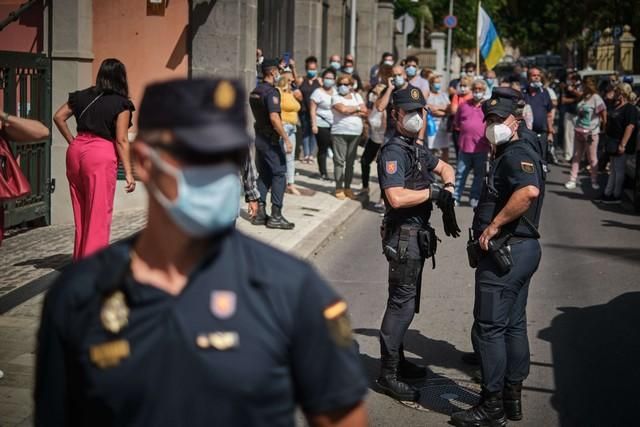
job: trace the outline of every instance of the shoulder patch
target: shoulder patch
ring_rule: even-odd
[[[414,89],[411,90],[410,94],[412,99],[415,100],[419,100],[420,96],[419,90],[414,88]]]
[[[522,161],[520,162],[521,168],[525,173],[533,174],[535,172],[535,168],[533,163],[529,162]]]
[[[396,173],[397,171],[397,161],[393,160],[395,161],[386,161],[385,165],[385,169],[388,174],[392,175]]]
[[[273,103],[277,105],[277,103],[278,105],[280,101],[278,96],[273,96],[272,99]]]
[[[347,312],[347,302],[340,300],[326,307],[323,312],[330,335],[335,344],[340,347],[347,347],[351,345],[353,341],[351,327]]]

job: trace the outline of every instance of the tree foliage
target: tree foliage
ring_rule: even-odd
[[[534,54],[548,51],[561,52],[568,43],[574,41],[589,43],[593,42],[593,32],[617,25],[631,25],[636,37],[640,40],[640,0],[583,0],[577,1],[555,0],[483,0],[482,6],[492,18],[500,37],[511,42],[514,46],[519,47],[523,54]],[[476,43],[477,0],[454,0],[454,14],[458,19],[458,27],[453,31],[455,49],[473,49]],[[433,25],[427,28],[433,31],[447,31],[442,21],[449,12],[449,0],[421,0],[416,3],[411,0],[396,0],[395,5],[396,18],[406,13],[419,17],[420,9],[426,5],[431,14]]]

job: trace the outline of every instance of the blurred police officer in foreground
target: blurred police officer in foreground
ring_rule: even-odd
[[[135,171],[150,193],[147,228],[134,237],[118,243],[67,269],[46,296],[38,339],[35,424],[55,426],[211,426],[294,425],[295,405],[300,405],[311,425],[365,425],[366,417],[362,402],[367,386],[351,334],[345,304],[307,264],[245,236],[233,229],[241,198],[239,171],[250,143],[245,127],[243,88],[233,81],[204,79],[164,82],[147,87],[140,109],[138,138],[134,145]]]
[[[249,102],[255,121],[254,127],[256,136],[255,144],[256,154],[256,165],[258,173],[258,186],[260,197],[257,214],[252,218],[252,225],[265,225],[269,228],[284,229],[294,229],[294,224],[286,220],[282,215],[282,210],[286,184],[286,153],[291,153],[293,146],[284,130],[280,114],[281,110],[280,94],[275,85],[279,79],[278,59],[265,59],[262,64],[263,79],[251,93]],[[270,189],[272,206],[270,217],[266,213],[266,205],[267,193]],[[280,142],[281,138],[284,143],[284,148]]]
[[[391,113],[395,122],[395,134],[382,146],[378,161],[378,177],[387,210],[383,221],[382,234],[383,251],[389,263],[389,295],[386,310],[380,330],[381,354],[381,371],[378,383],[385,393],[399,400],[418,400],[418,391],[405,381],[424,379],[427,369],[408,362],[403,355],[403,339],[415,313],[419,308],[421,277],[425,259],[435,255],[437,239],[435,232],[429,225],[433,200],[442,209],[445,234],[458,237],[459,229],[455,217],[452,193],[454,189],[454,172],[451,166],[433,156],[418,136],[424,125],[424,109],[425,102],[422,92],[413,86],[393,92],[393,109]],[[444,186],[434,183],[432,172],[442,177]]]
[[[469,244],[471,265],[476,267],[476,291],[472,337],[474,349],[479,354],[482,374],[482,393],[480,403],[471,409],[452,414],[452,422],[458,426],[506,426],[506,419],[522,420],[521,392],[523,380],[528,376],[530,359],[526,320],[526,305],[530,280],[539,265],[541,255],[538,228],[544,193],[544,181],[546,177],[546,164],[537,149],[541,149],[537,135],[526,131],[522,124],[521,110],[524,106],[521,93],[510,88],[495,88],[491,99],[483,105],[487,126],[485,135],[494,148],[494,156],[473,221],[473,235]]]

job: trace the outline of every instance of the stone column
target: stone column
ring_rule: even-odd
[[[93,28],[92,24],[93,16],[92,0],[57,0],[52,2],[52,25],[53,29],[51,58],[52,62],[52,109],[54,113],[58,107],[67,101],[69,93],[93,85],[94,79],[92,68],[93,54],[92,48],[93,40]],[[54,125],[52,132],[51,163],[51,176],[56,182],[56,190],[51,196],[51,216],[52,224],[73,223],[73,216],[67,181],[65,160],[68,144]],[[73,117],[67,122],[71,130],[75,130],[76,124]]]
[[[376,63],[380,61],[377,52],[377,22],[378,8],[375,0],[359,0],[357,3],[357,18],[356,41],[356,50],[355,54],[356,66],[358,70],[362,75],[360,76],[366,84],[369,69]]]
[[[321,54],[322,42],[322,0],[296,0],[294,7],[294,25],[293,48],[293,56],[296,61],[297,70],[300,76],[304,68],[304,59],[309,56],[318,56]],[[320,62],[324,59],[319,58]]]
[[[384,52],[393,52],[394,34],[395,28],[393,0],[378,0],[377,21],[376,48],[375,61],[379,62],[381,57]]]
[[[634,46],[636,39],[631,33],[631,27],[626,24],[623,28],[623,33],[619,40],[620,48],[620,68],[623,72],[627,73],[631,73],[633,71],[634,59]]]
[[[436,71],[440,73],[445,74],[445,49],[446,37],[445,33],[439,32],[434,32],[430,34],[431,48],[436,51]]]
[[[255,64],[255,52],[257,45],[257,0],[219,0],[211,2],[210,0],[192,0],[189,18],[191,43],[190,48],[190,75],[194,77],[203,76],[223,76],[242,79],[248,91],[255,86],[256,71]]]
[[[343,3],[343,0],[329,0],[328,18],[327,27],[327,34],[323,35],[327,38],[327,56],[335,54],[343,55],[345,50],[345,45],[348,35],[345,31],[345,11]],[[328,66],[328,57],[324,58],[318,58],[323,67]]]

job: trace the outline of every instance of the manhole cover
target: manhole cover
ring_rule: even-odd
[[[467,409],[477,403],[480,397],[480,385],[469,381],[445,378],[441,378],[430,379],[420,385],[416,385],[420,390],[420,398],[418,402],[411,402],[405,401],[399,402],[404,405],[420,411],[432,411],[449,415],[454,412]]]

